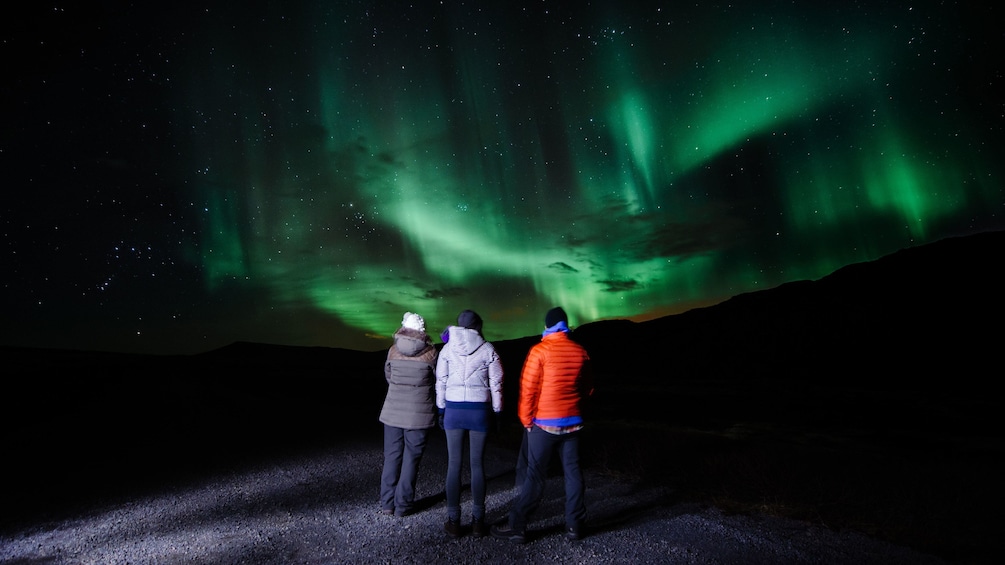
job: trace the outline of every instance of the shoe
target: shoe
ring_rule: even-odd
[[[461,535],[460,526],[458,522],[451,519],[448,519],[444,524],[444,530],[449,537],[457,539]]]
[[[414,510],[410,508],[405,509],[395,510],[394,513],[395,516],[401,518],[409,516],[413,514]]]
[[[392,508],[382,508],[380,513],[386,516],[390,516],[394,514],[394,509]]]
[[[567,540],[573,541],[577,541],[582,538],[582,534],[580,528],[576,527],[570,527],[566,529],[565,536]]]
[[[507,540],[516,543],[521,544],[525,543],[526,540],[524,532],[512,529],[508,523],[501,525],[493,525],[490,530],[491,536],[498,539]]]
[[[481,538],[485,536],[487,532],[485,523],[483,519],[472,519],[472,536],[476,538]]]

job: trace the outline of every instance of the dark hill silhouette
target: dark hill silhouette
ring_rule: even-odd
[[[1000,427],[994,421],[1000,404],[987,377],[1000,371],[1001,326],[1005,309],[999,264],[1005,250],[1005,232],[989,232],[908,248],[871,262],[849,265],[819,280],[793,282],[768,290],[739,295],[717,305],[641,323],[619,320],[594,322],[575,329],[574,336],[588,348],[595,363],[603,399],[596,402],[599,415],[608,418],[658,419],[666,423],[722,430],[738,423],[762,425],[784,423],[807,431],[848,427],[881,431],[888,436],[921,433],[983,436]]]
[[[606,372],[628,367],[637,378],[708,377],[743,380],[752,378],[793,379],[812,378],[898,387],[927,375],[977,376],[998,363],[991,356],[1000,348],[1002,316],[1005,310],[1000,264],[1005,250],[1005,232],[989,232],[908,248],[871,262],[849,265],[817,281],[797,281],[767,290],[739,295],[720,304],[646,322],[604,321],[584,325],[575,331],[578,340],[589,346]],[[659,352],[660,362],[653,362],[651,352]]]

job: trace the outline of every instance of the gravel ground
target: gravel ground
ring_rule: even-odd
[[[58,522],[40,524],[0,537],[0,563],[9,564],[185,564],[465,563],[581,563],[784,564],[788,563],[865,564],[938,564],[944,561],[851,532],[835,532],[809,523],[765,517],[724,515],[713,508],[675,504],[673,492],[648,488],[590,473],[586,474],[590,530],[582,541],[568,542],[562,535],[562,485],[558,477],[552,479],[530,529],[528,543],[521,545],[491,538],[450,540],[443,532],[446,453],[442,435],[434,433],[420,468],[421,511],[401,519],[378,512],[377,490],[382,454],[379,444],[362,440],[251,469],[235,470],[197,483],[176,485],[165,493],[116,501]],[[490,446],[486,462],[489,478],[487,506],[490,520],[503,518],[513,496],[513,452]],[[462,511],[469,515],[470,503],[462,498]]]

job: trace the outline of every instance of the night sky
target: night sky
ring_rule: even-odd
[[[240,340],[370,350],[386,348],[405,311],[418,312],[434,336],[467,307],[482,314],[490,341],[538,334],[548,307],[563,305],[573,326],[608,318],[648,319],[722,301],[730,296],[830,274],[839,267],[946,237],[1005,228],[1002,8],[966,2],[781,2],[535,1],[293,2],[40,2],[2,23],[2,82],[0,288],[4,320],[0,344],[147,353],[197,353]],[[934,297],[920,308],[942,307],[953,297]]]

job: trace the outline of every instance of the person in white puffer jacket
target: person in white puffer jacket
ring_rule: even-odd
[[[464,310],[458,317],[457,325],[447,328],[445,343],[438,357],[436,369],[436,404],[439,410],[439,426],[445,430],[448,449],[448,470],[446,480],[447,508],[447,520],[444,525],[445,533],[454,538],[461,536],[460,515],[460,495],[464,435],[469,437],[472,510],[472,536],[481,537],[488,533],[485,524],[485,480],[483,464],[485,444],[490,427],[497,425],[502,407],[503,370],[501,361],[493,345],[482,337],[482,318],[472,310]]]

